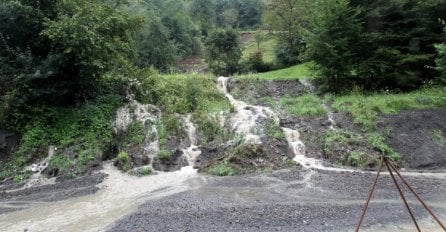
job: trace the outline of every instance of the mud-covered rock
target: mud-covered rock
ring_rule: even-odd
[[[153,160],[152,165],[155,170],[167,172],[174,171],[181,169],[183,167],[188,165],[188,163],[186,159],[183,155],[183,151],[176,149],[170,156],[161,158],[156,156]]]

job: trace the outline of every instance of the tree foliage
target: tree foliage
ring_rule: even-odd
[[[239,67],[239,62],[242,54],[239,42],[239,35],[235,30],[231,29],[218,29],[211,33],[206,41],[206,60],[211,70],[214,74],[221,75],[227,75],[232,74],[238,71]]]
[[[0,83],[3,119],[8,115],[18,120],[17,114],[23,115],[35,105],[48,103],[53,104],[66,105],[79,104],[110,90],[110,77],[117,77],[109,74],[119,70],[123,75],[130,66],[129,58],[132,54],[133,36],[140,24],[140,19],[116,10],[108,5],[100,3],[87,1],[38,1],[14,0],[0,5],[0,59],[2,63],[0,71]],[[10,119],[9,123],[17,127],[20,123]]]

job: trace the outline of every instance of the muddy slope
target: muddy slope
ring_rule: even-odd
[[[407,167],[419,169],[446,169],[446,140],[443,139],[446,134],[446,109],[427,109],[425,110],[409,110],[403,111],[396,115],[385,115],[380,118],[379,128],[383,131],[387,131],[389,134],[387,141],[397,152],[401,154]]]

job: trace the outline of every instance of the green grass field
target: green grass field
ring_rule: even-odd
[[[261,51],[263,55],[263,59],[265,62],[272,63],[275,61],[275,56],[274,49],[277,43],[277,40],[274,34],[266,34],[264,39],[260,44],[260,51]],[[258,47],[254,37],[254,31],[252,34],[252,38],[242,43],[243,52],[242,57],[243,60],[248,60],[249,56],[254,53],[258,51]]]
[[[239,79],[248,78],[258,79],[269,80],[278,80],[295,79],[312,78],[311,66],[313,65],[312,62],[308,62],[306,63],[305,63],[293,66],[283,69],[271,71],[269,72],[252,74],[242,75],[236,76],[236,78],[241,78]]]

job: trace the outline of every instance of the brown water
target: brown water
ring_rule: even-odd
[[[137,206],[150,199],[154,199],[162,197],[187,190],[191,188],[185,181],[198,176],[195,170],[190,167],[186,167],[177,172],[163,173],[156,175],[137,178],[122,173],[109,163],[103,170],[110,176],[100,185],[103,188],[95,194],[79,197],[57,202],[43,203],[33,202],[31,207],[27,209],[7,214],[0,215],[0,231],[24,231],[24,228],[33,231],[101,231],[114,221],[135,210]]]

